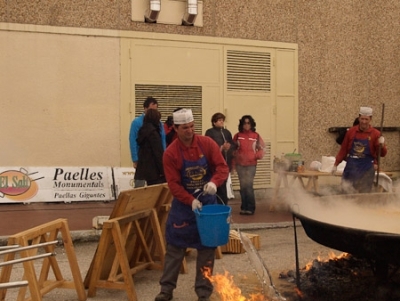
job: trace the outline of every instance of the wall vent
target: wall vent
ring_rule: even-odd
[[[271,92],[271,54],[264,52],[255,52],[243,51],[227,50],[227,91],[244,91],[267,92]]]

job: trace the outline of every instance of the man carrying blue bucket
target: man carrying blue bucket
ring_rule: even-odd
[[[155,301],[167,301],[173,299],[173,291],[176,287],[181,265],[188,247],[197,249],[197,256],[195,286],[195,291],[198,297],[198,301],[208,301],[213,291],[213,286],[203,273],[206,269],[212,274],[215,256],[215,247],[209,247],[202,245],[197,226],[194,210],[201,210],[203,205],[217,204],[216,193],[218,186],[224,183],[228,176],[229,170],[217,144],[209,137],[194,134],[194,119],[191,109],[182,109],[173,113],[174,127],[178,137],[170,145],[166,150],[163,157],[164,170],[170,191],[174,197],[166,225],[166,239],[167,243],[164,268],[160,281],[161,288],[160,293],[156,296]]]

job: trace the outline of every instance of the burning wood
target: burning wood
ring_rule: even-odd
[[[305,269],[307,271],[313,268],[315,266],[313,265],[318,265],[325,262],[329,262],[329,260],[333,260],[333,261],[348,257],[350,255],[347,253],[343,253],[339,255],[337,255],[333,252],[332,251],[328,254],[328,258],[326,259],[320,258],[322,257],[318,256],[317,260],[314,260],[306,264]]]
[[[364,259],[360,259],[346,253],[336,256],[332,253],[327,260],[319,258],[308,263],[304,268],[300,270],[300,287],[294,289],[299,299],[303,301],[314,301],[318,300],[329,301],[389,301],[400,300],[400,290],[399,286],[400,280],[400,276],[397,272],[397,267],[393,267],[391,276],[388,282],[382,283],[375,276],[370,262]],[[295,275],[294,270],[280,273],[279,278],[294,282]]]

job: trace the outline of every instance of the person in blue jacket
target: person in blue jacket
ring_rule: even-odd
[[[137,166],[139,150],[139,146],[137,142],[138,132],[141,127],[142,127],[145,114],[148,109],[158,109],[158,102],[155,98],[151,97],[147,97],[143,104],[144,112],[139,116],[134,119],[131,124],[129,138],[130,145],[131,157],[133,163],[133,167],[136,168]],[[160,120],[160,130],[162,141],[163,149],[166,150],[166,137],[163,124]],[[145,186],[145,179],[139,179],[135,178],[134,182],[135,188]]]

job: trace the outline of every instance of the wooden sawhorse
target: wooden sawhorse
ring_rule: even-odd
[[[20,254],[24,269],[24,274],[20,286],[17,301],[29,300],[34,301],[42,301],[43,296],[56,288],[75,289],[77,293],[77,299],[80,301],[86,301],[86,295],[82,279],[72,241],[70,236],[68,224],[66,219],[59,219],[16,234],[8,238],[8,247],[19,245]],[[73,280],[69,281],[64,278],[55,256],[54,257],[55,242],[60,231],[62,236],[64,246],[71,270]],[[3,267],[1,271],[0,280],[1,283],[9,283],[12,271],[12,263]],[[44,258],[43,259],[39,277],[36,276],[34,264],[34,259]],[[4,263],[15,261],[15,252],[9,251],[4,257]],[[5,300],[7,287],[0,290],[0,300]],[[39,246],[45,250],[45,254],[37,254]],[[55,279],[49,279],[50,268],[53,271]],[[27,288],[29,288],[30,296],[25,298]]]

